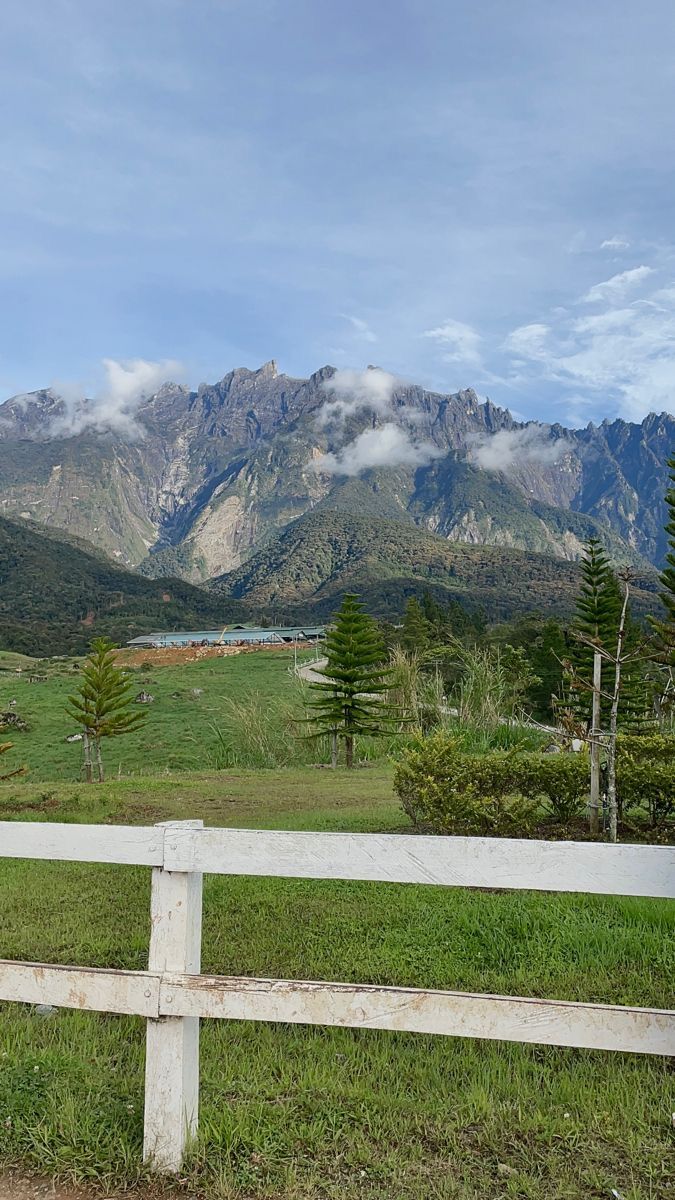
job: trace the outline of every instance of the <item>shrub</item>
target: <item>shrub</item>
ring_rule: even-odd
[[[557,821],[565,823],[582,812],[589,786],[589,765],[586,755],[544,755],[535,753],[499,752],[481,756],[462,752],[456,740],[440,733],[425,739],[417,739],[399,762],[395,776],[395,787],[404,808],[415,825],[430,827],[436,832],[469,835],[517,836],[531,833],[541,809],[542,799],[548,803],[549,812]]]
[[[622,735],[617,740],[617,790],[619,801],[624,811],[641,807],[647,808],[652,825],[675,815],[675,737],[655,734],[646,736]]]

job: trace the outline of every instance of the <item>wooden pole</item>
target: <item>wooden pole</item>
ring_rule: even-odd
[[[615,843],[618,835],[618,811],[616,787],[616,749],[619,701],[620,697],[621,681],[622,658],[626,624],[629,594],[628,580],[624,584],[625,591],[619,626],[615,664],[615,675],[614,688],[610,713],[607,764],[608,784],[607,788],[609,821],[609,841]]]
[[[600,831],[600,718],[602,674],[602,656],[597,649],[594,653],[593,668],[592,717],[591,730],[591,784],[589,828],[592,835],[597,836]]]
[[[144,1137],[143,1156],[158,1172],[173,1173],[180,1169],[187,1142],[197,1131],[199,1086],[199,1017],[162,1016],[147,1021]],[[200,973],[201,962],[202,873],[169,871],[160,867],[152,870],[151,911],[151,931],[148,967],[150,971]],[[162,828],[203,828],[203,820],[160,823]]]

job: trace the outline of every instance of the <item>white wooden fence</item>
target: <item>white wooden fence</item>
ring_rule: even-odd
[[[0,822],[0,856],[152,866],[151,925],[148,971],[131,971],[0,961],[0,1000],[138,1015],[147,1019],[144,1155],[158,1170],[170,1172],[179,1169],[187,1141],[196,1131],[199,1083],[199,1019],[204,1017],[374,1028],[666,1055],[675,1053],[675,1012],[645,1008],[342,983],[201,976],[202,873],[325,879],[367,880],[484,888],[526,889],[675,898],[675,852],[674,848],[473,838],[205,829],[200,821],[166,822],[153,828],[12,822]]]

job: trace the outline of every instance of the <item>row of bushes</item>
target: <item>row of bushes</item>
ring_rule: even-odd
[[[509,836],[527,835],[542,820],[542,813],[557,823],[567,824],[582,814],[587,804],[590,784],[590,765],[587,753],[548,754],[515,751],[478,755],[463,752],[455,739],[442,732],[416,740],[396,767],[395,786],[404,808],[414,823],[444,834]],[[617,791],[623,810],[640,807],[648,810],[652,824],[675,813],[675,739],[655,736],[644,738],[621,738],[617,761]]]

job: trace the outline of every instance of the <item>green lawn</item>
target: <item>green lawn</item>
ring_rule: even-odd
[[[626,1200],[663,1200],[674,1195],[670,1163],[672,1080],[663,1059],[400,1034],[215,1022],[203,1023],[201,1136],[178,1187],[208,1196],[286,1200],[394,1200],[526,1198],[530,1200],[611,1200],[613,1187]],[[205,880],[204,971],[360,981],[669,1006],[675,962],[674,906],[659,901],[368,884],[210,877]],[[104,1193],[140,1181],[144,1029],[139,1020],[62,1011],[44,1018],[21,1006],[0,1005],[0,1162],[91,1182]],[[66,782],[42,784],[33,778],[0,786],[0,819],[150,822],[197,815],[216,825],[375,830],[405,828],[405,819],[392,796],[390,767],[379,765],[350,773],[312,769],[211,772],[123,780],[92,788]],[[0,952],[4,957],[140,969],[147,961],[150,871],[117,867],[0,860]]]
[[[215,659],[206,659],[180,666],[133,670],[134,692],[148,691],[155,699],[146,709],[148,719],[144,729],[104,745],[107,775],[118,776],[197,770],[236,762],[250,755],[256,717],[266,720],[265,738],[274,741],[272,752],[277,761],[309,760],[317,754],[316,747],[295,737],[288,727],[287,712],[295,705],[300,713],[301,686],[292,676],[293,656],[289,651],[262,651]],[[29,724],[29,732],[11,734],[15,747],[11,763],[26,763],[34,780],[80,779],[81,743],[66,743],[66,737],[77,729],[65,712],[67,698],[78,684],[79,672],[72,670],[72,660],[52,660],[38,668],[48,675],[46,683],[28,683],[28,671],[20,674],[0,670],[0,712],[7,710],[11,699],[16,700],[15,712]],[[247,706],[251,717],[241,729],[231,724],[230,701]]]

